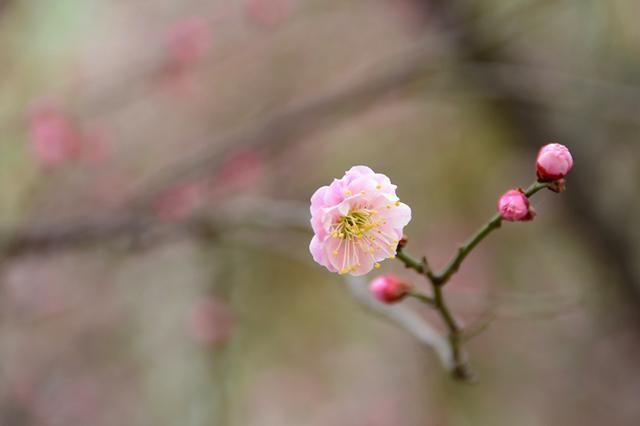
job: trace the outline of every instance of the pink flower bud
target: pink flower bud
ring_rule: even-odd
[[[378,300],[384,303],[393,303],[402,300],[412,288],[411,284],[402,283],[397,277],[390,275],[385,275],[375,278],[371,283],[369,289]]]
[[[206,55],[211,43],[211,35],[209,25],[205,19],[200,17],[192,17],[177,22],[169,29],[167,37],[167,52],[170,62],[177,67],[187,67],[196,63]]]
[[[534,213],[530,208],[528,199],[522,190],[523,189],[514,189],[508,191],[500,197],[498,204],[498,208],[501,218],[508,221],[528,221],[533,219]]]
[[[573,159],[568,149],[564,145],[554,143],[552,144],[548,144],[541,148],[537,156],[536,165],[537,174],[540,181],[552,181],[560,179],[567,175],[573,165]]]

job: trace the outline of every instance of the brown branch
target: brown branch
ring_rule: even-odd
[[[129,243],[148,237],[152,231],[161,230],[163,237],[185,231],[191,231],[205,226],[214,227],[214,222],[197,217],[169,224],[164,224],[156,218],[131,215],[116,215],[107,217],[82,218],[61,222],[32,225],[17,229],[5,231],[0,234],[0,256],[7,258],[13,258],[28,254],[72,250],[91,245],[106,244],[121,240]]]
[[[276,201],[272,200],[251,198],[252,199],[238,199],[216,207],[213,212],[199,212],[177,221],[164,221],[153,215],[115,215],[87,218],[80,218],[63,222],[35,224],[19,229],[0,232],[0,257],[10,258],[35,253],[44,253],[55,251],[73,250],[97,244],[104,245],[116,242],[144,246],[152,242],[161,242],[175,238],[185,237],[214,238],[226,231],[248,226],[258,227],[262,229],[284,229],[291,230],[308,228],[307,209],[296,202],[281,200]]]

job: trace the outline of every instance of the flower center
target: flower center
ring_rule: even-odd
[[[374,210],[363,208],[353,209],[345,216],[340,217],[333,229],[332,236],[344,239],[351,240],[358,238],[362,238],[368,231],[376,227],[380,224],[380,221],[374,221],[373,218],[378,212]]]
[[[377,257],[394,257],[398,241],[390,234],[383,229],[387,222],[384,217],[377,219],[378,211],[367,207],[352,208],[348,214],[339,218],[333,225],[330,236],[340,240],[331,254],[335,257],[342,256],[341,265],[339,269],[340,273],[346,273],[355,270],[362,265],[361,261],[368,257],[372,260],[375,268],[380,268]],[[386,206],[391,209],[391,203]]]

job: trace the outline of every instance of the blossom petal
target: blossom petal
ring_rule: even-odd
[[[311,203],[310,210],[312,215],[321,208],[325,206],[325,200],[324,202],[325,195],[330,188],[327,186],[323,186],[315,191],[311,198]]]
[[[326,258],[323,245],[322,244],[317,236],[314,236],[310,243],[309,249],[315,262],[326,266]]]

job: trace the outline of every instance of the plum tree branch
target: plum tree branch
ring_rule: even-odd
[[[410,294],[436,310],[446,326],[448,333],[448,340],[451,350],[453,362],[452,373],[455,378],[464,381],[473,380],[473,375],[466,361],[461,347],[464,339],[464,331],[457,323],[448,306],[444,297],[442,288],[458,270],[464,260],[483,239],[501,226],[502,220],[500,214],[496,213],[493,217],[473,234],[456,252],[441,272],[435,274],[428,265],[425,257],[421,262],[407,254],[402,246],[398,247],[396,258],[408,268],[414,269],[418,273],[425,276],[432,286],[433,298],[426,296],[420,297]],[[529,198],[539,191],[552,185],[552,183],[536,181],[525,190],[525,196]]]

